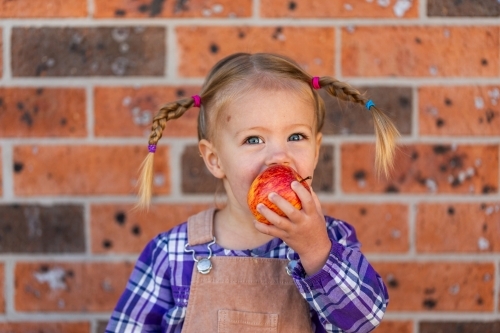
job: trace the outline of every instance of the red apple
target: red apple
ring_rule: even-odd
[[[274,165],[269,167],[256,177],[252,183],[247,198],[247,202],[251,211],[259,222],[267,224],[271,224],[266,218],[257,211],[257,204],[262,203],[280,216],[286,216],[275,204],[268,200],[268,196],[271,192],[275,192],[292,204],[296,208],[300,210],[302,207],[301,202],[296,193],[292,189],[290,184],[294,181],[299,181],[310,193],[311,191],[309,185],[304,181],[312,177],[303,178],[294,170],[290,167],[283,165]]]

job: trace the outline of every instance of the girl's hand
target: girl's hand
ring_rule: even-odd
[[[321,269],[326,262],[331,248],[331,242],[328,236],[325,222],[320,203],[312,188],[311,193],[302,185],[299,182],[295,181],[290,185],[301,201],[302,205],[302,209],[298,210],[284,198],[273,192],[269,196],[269,200],[275,204],[285,213],[286,217],[280,216],[261,203],[256,206],[259,211],[272,225],[267,225],[254,220],[255,228],[263,233],[280,238],[290,246],[293,250],[299,254],[302,265],[308,275],[312,275]]]

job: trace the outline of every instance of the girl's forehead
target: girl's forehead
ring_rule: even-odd
[[[216,126],[228,126],[251,127],[259,124],[272,126],[276,125],[297,124],[302,123],[311,126],[315,123],[315,113],[313,101],[302,93],[294,91],[280,89],[276,90],[253,89],[233,100],[228,103],[225,108],[221,110],[217,120]]]

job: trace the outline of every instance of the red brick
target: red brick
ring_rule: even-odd
[[[0,137],[60,137],[64,136],[73,137],[82,137],[86,135],[85,92],[83,89],[73,88],[0,88],[0,133]]]
[[[500,2],[497,0],[484,0],[480,1],[470,0],[462,0],[458,1],[452,0],[429,0],[427,3],[427,10],[428,16],[463,17],[491,17],[500,16]]]
[[[101,262],[97,263],[41,262],[18,262],[15,268],[15,311],[24,311],[93,312],[111,311],[124,290],[133,267],[132,263]]]
[[[188,97],[199,93],[199,87],[154,87],[150,86],[141,88],[127,87],[97,87],[94,92],[95,132],[96,136],[125,137],[137,136],[140,137],[149,137],[153,117],[164,104],[182,98]],[[197,137],[197,126],[198,108],[192,108],[185,113],[182,117],[168,122],[163,133],[163,137]]]
[[[355,134],[368,135],[373,135],[375,132],[373,124],[373,120],[367,112],[365,107],[361,105],[353,103],[340,101],[339,99],[330,95],[323,89],[318,92],[324,101],[326,110],[325,117],[325,121],[322,130],[323,135],[351,135]],[[375,104],[389,116],[401,135],[409,135],[412,131],[412,113],[413,95],[411,87],[369,86],[358,86],[354,87],[367,99],[372,99]]]
[[[474,135],[478,136],[489,135],[500,135],[500,86],[451,86],[441,87],[435,86],[433,87],[421,87],[419,90],[419,127],[421,135]]]
[[[95,12],[94,17],[99,18],[156,18],[201,17],[249,17],[252,13],[252,0],[235,1],[227,0],[191,0],[186,2],[182,1],[160,1],[159,5],[153,4],[156,3],[149,0],[130,1],[124,0],[95,0]]]
[[[130,76],[152,76],[163,77],[165,73],[166,31],[165,27],[124,26],[112,27],[43,27],[13,27],[11,41],[12,77],[70,77],[109,76],[113,77]]]
[[[390,299],[389,311],[454,311],[487,312],[493,311],[495,269],[493,263],[449,262],[378,262],[373,264],[376,270],[384,280],[387,285]]]
[[[2,178],[3,172],[2,168],[3,169],[2,152],[1,146],[0,149],[0,197],[4,196],[3,195],[3,183]]]
[[[389,181],[382,175],[379,180],[374,169],[375,149],[374,144],[344,144],[341,149],[342,155],[342,189],[348,193],[395,193],[399,192],[408,193],[443,193],[478,194],[497,193],[499,181],[498,176],[499,164],[498,159],[499,145],[445,145],[411,144],[398,148],[395,161],[395,169]]]
[[[456,333],[460,332],[467,333],[496,333],[500,332],[500,320],[492,321],[482,321],[478,320],[472,321],[470,319],[466,321],[462,320],[451,321],[451,320],[444,321],[440,320],[434,321],[425,321],[419,323],[419,333]]]
[[[41,195],[69,195],[132,194],[138,192],[136,187],[139,166],[147,154],[146,144],[142,146],[30,146],[20,146],[14,147],[14,161],[19,171],[14,172],[14,191],[16,195],[24,196]],[[154,166],[155,170],[154,193],[159,194],[166,194],[170,192],[170,171],[168,161],[169,149],[165,146],[160,146],[156,153]]]
[[[362,245],[362,251],[365,253],[379,252],[384,253],[396,253],[407,252],[409,248],[408,231],[408,206],[401,204],[350,204],[346,203],[340,204],[327,204],[323,203],[322,208],[326,214],[345,221],[350,224],[355,228],[358,238]]]
[[[0,332],[17,333],[37,333],[41,332],[46,333],[87,333],[91,332],[91,327],[89,322],[10,322],[8,323],[0,323]]]
[[[10,1],[12,0],[0,0],[0,17],[5,18],[31,18],[42,17],[46,18],[67,17],[83,17],[87,16],[87,0],[74,0],[70,1],[58,0],[46,0],[42,1],[22,0]]]
[[[0,313],[5,313],[5,300],[4,289],[5,291],[4,280],[5,276],[4,263],[0,264]]]
[[[279,53],[289,56],[300,64],[305,70],[318,75],[332,75],[334,66],[334,29],[321,27],[234,27],[177,27],[177,41],[179,49],[179,74],[188,77],[203,77],[207,75],[210,68],[220,59],[235,52],[268,52]]]
[[[500,73],[499,64],[499,26],[473,26],[461,27],[457,26],[437,27],[391,26],[359,26],[344,28],[342,34],[342,74],[346,76],[358,76],[373,77],[384,76],[395,77],[498,77]]]
[[[343,0],[339,1],[317,0],[262,0],[260,5],[261,9],[261,16],[266,17],[284,17],[307,18],[393,18],[395,17],[414,18],[418,17],[419,0],[416,0],[410,3],[410,7],[403,6],[398,2],[386,6],[380,5],[378,1],[363,1]]]
[[[461,253],[474,252],[500,252],[500,214],[500,202],[494,203],[421,203],[418,208],[416,234],[417,251],[426,253],[431,252],[457,252]]]
[[[334,183],[334,162],[333,158],[334,154],[334,145],[324,144],[320,147],[318,163],[314,172],[313,180],[312,184],[313,190],[317,193],[323,192],[324,193],[333,193]]]
[[[146,244],[158,234],[169,230],[173,227],[187,220],[188,217],[204,209],[208,208],[209,204],[158,204],[152,205],[148,212],[133,210],[133,205],[123,204],[97,204],[91,206],[91,221],[92,253],[137,253],[141,252]]]
[[[378,333],[413,333],[413,323],[410,321],[399,321],[383,320],[376,330],[373,332]]]
[[[58,253],[62,254],[75,253],[85,253],[85,244],[84,207],[79,205],[58,204],[56,205],[43,205],[19,203],[13,204],[0,205],[0,229],[2,232],[0,254],[13,253]]]
[[[0,79],[3,75],[3,32],[1,28],[0,31]]]

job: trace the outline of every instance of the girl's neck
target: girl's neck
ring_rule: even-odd
[[[243,250],[256,248],[270,241],[274,237],[259,232],[254,226],[253,221],[254,219],[250,212],[240,210],[229,205],[216,212],[214,222],[214,231],[217,242],[218,245],[226,249],[237,250]]]

